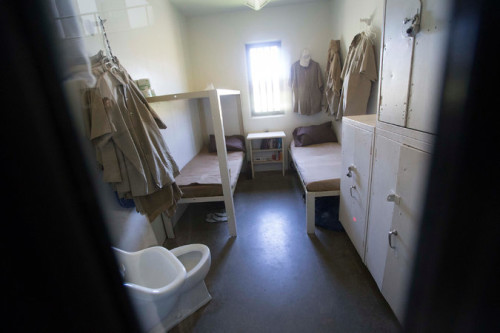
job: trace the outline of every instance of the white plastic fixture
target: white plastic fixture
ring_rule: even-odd
[[[204,280],[210,268],[211,262],[211,256],[209,248],[202,244],[190,244],[170,250],[160,246],[155,246],[134,252],[129,252],[113,247],[120,266],[120,271],[124,280],[124,284],[134,306],[144,332],[153,333],[162,333],[166,332],[207,303],[212,299],[205,284]]]
[[[247,6],[257,11],[264,7],[270,0],[248,0],[246,3]]]

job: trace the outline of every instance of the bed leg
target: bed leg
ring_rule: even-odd
[[[224,199],[226,213],[228,221],[228,229],[230,237],[234,237],[237,236],[236,218],[235,215],[234,202],[232,196],[225,196],[225,201]]]
[[[315,197],[313,193],[307,191],[306,196],[306,219],[307,233],[310,234],[314,234],[315,230]]]
[[[161,216],[166,233],[168,238],[171,239],[175,238],[174,230],[173,227],[173,223],[172,219],[167,216],[166,214],[162,213]]]
[[[228,224],[229,234],[232,238],[233,237],[237,236],[236,223],[236,221],[234,211],[231,213],[226,209],[226,211],[228,219]]]

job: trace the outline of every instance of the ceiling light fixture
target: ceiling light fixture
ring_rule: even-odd
[[[246,3],[247,6],[257,11],[264,7],[270,0],[248,0]]]

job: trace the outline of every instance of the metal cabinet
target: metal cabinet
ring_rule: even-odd
[[[364,261],[366,238],[366,227],[368,207],[372,159],[374,128],[376,120],[376,115],[362,115],[362,116],[343,117],[342,140],[342,167],[339,214],[340,220],[349,237],[359,254]]]
[[[451,0],[386,0],[381,60],[378,119],[375,130],[373,160],[366,228],[366,248],[364,261],[385,298],[398,318],[402,323],[404,314],[409,281],[415,255],[415,242],[418,236],[421,206],[427,180],[428,165],[431,157],[439,99],[441,94],[442,71],[449,27],[450,7]]]
[[[401,147],[400,143],[380,134],[378,130],[375,139],[373,169],[371,183],[370,203],[369,212],[369,222],[367,228],[367,239],[365,259],[365,263],[380,290],[381,289],[383,280],[388,248],[388,241],[387,236],[392,224],[392,218],[394,210],[394,205],[387,201],[387,196],[395,191],[397,182],[399,155]]]
[[[445,54],[449,27],[450,23],[451,0],[386,0],[384,23],[383,48],[381,58],[381,71],[379,120],[388,123],[428,133],[435,133],[436,112],[441,94],[441,84],[443,75]]]
[[[400,321],[403,321],[408,285],[415,254],[415,242],[418,236],[422,199],[425,193],[425,188],[432,147],[431,142],[422,141],[414,138],[377,128],[375,138],[373,163],[370,193],[370,202],[367,226],[367,239],[365,263],[385,298]]]
[[[387,253],[383,284],[381,291],[400,321],[403,321],[404,312],[406,305],[409,284],[414,260],[419,227],[420,217],[422,209],[422,200],[424,193],[427,176],[427,169],[430,159],[429,153],[402,145],[400,156],[396,191],[393,195],[394,210],[391,228],[387,235],[389,246]]]

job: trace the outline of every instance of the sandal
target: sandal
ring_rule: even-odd
[[[221,211],[216,211],[212,214],[214,214],[220,217],[226,217],[227,219],[227,215],[225,210],[219,210]]]
[[[220,216],[214,213],[208,213],[206,217],[206,222],[212,223],[223,222],[227,222],[227,216]]]

